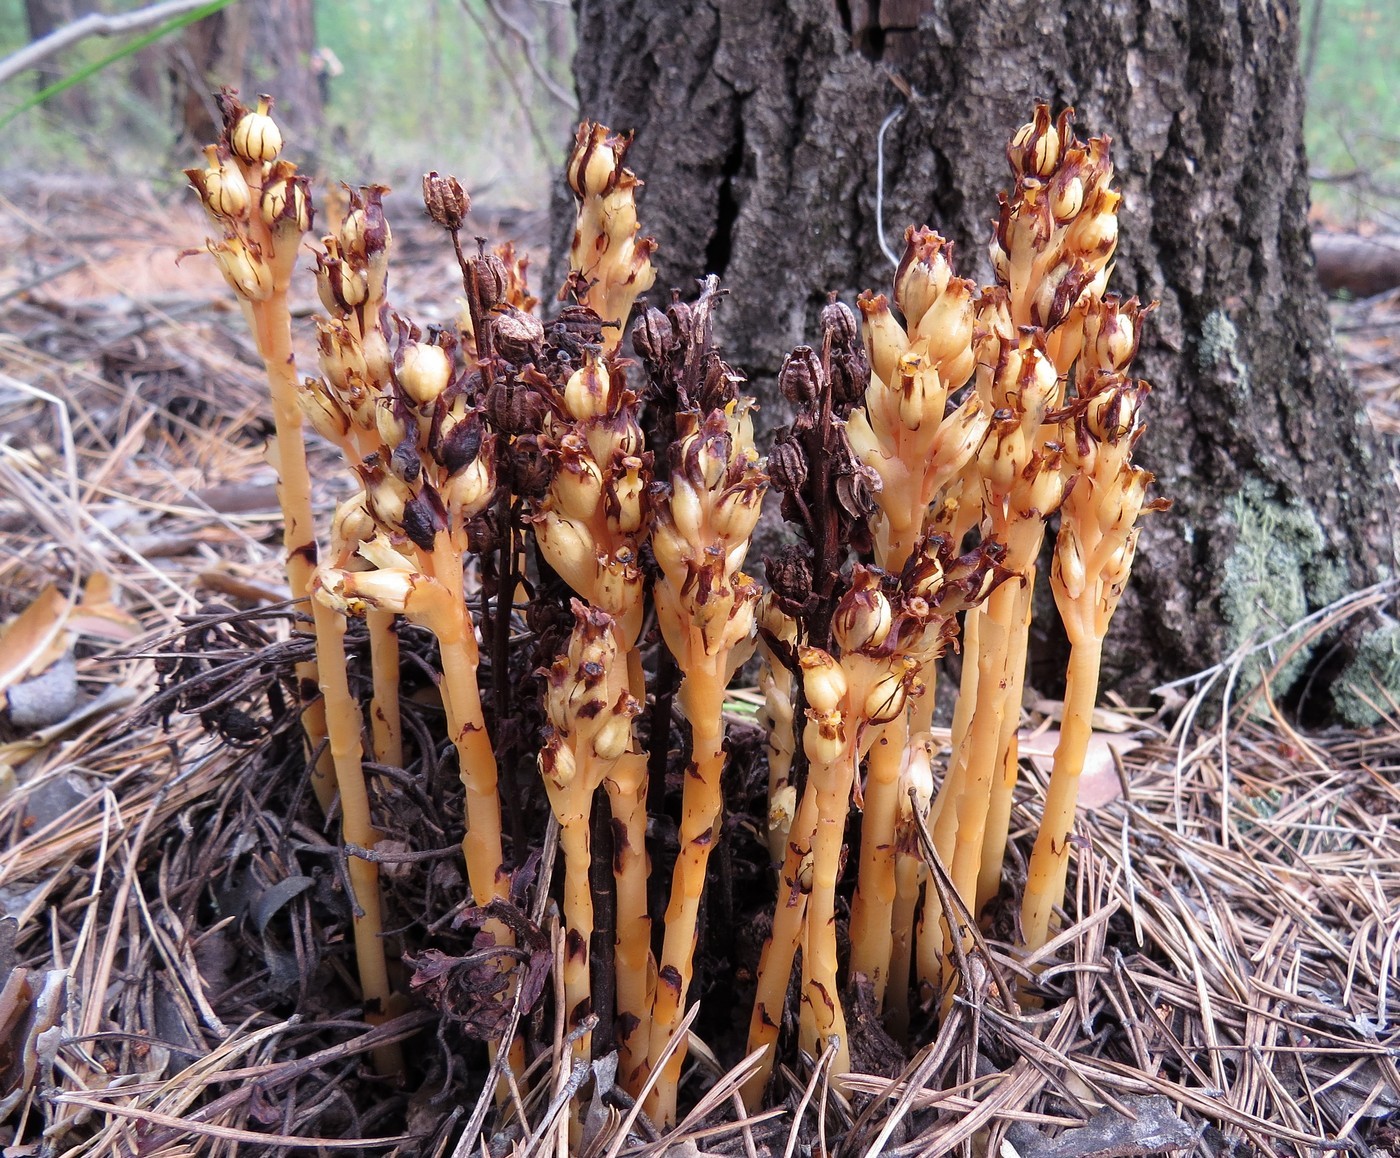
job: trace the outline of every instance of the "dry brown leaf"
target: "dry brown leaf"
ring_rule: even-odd
[[[1117,712],[1101,707],[1094,707],[1091,724],[1095,732],[1125,733],[1141,727],[1141,722],[1133,716]],[[1030,710],[1053,721],[1060,721],[1063,715],[1064,703],[1059,700],[1037,699],[1030,706]]]
[[[72,610],[68,618],[68,628],[85,636],[117,642],[129,641],[139,635],[142,629],[140,622],[113,602],[111,578],[104,573],[93,573],[86,583],[78,607]]]
[[[40,672],[67,652],[68,644],[64,629],[72,605],[56,584],[49,584],[0,634],[0,697],[11,686]]]
[[[1096,731],[1090,739],[1081,775],[1078,803],[1081,808],[1097,809],[1122,796],[1122,785],[1114,762],[1113,749],[1122,757],[1140,746],[1140,742],[1119,736],[1112,739]],[[1044,729],[1033,733],[1021,732],[1020,737],[1020,754],[1030,759],[1034,767],[1047,778],[1052,770],[1054,752],[1060,736],[1058,729]]]

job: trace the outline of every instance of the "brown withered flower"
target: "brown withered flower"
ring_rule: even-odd
[[[440,176],[435,170],[423,175],[422,190],[425,207],[431,219],[452,233],[458,232],[470,207],[470,199],[455,175]]]

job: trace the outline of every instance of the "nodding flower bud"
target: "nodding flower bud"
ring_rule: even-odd
[[[401,570],[374,570],[354,572],[328,569],[320,574],[317,596],[330,606],[346,614],[361,615],[367,608],[399,614],[408,613],[414,601],[415,591],[419,584],[433,582],[418,573]]]
[[[1067,169],[1055,182],[1051,191],[1051,209],[1056,221],[1062,224],[1077,216],[1084,203],[1085,190],[1082,178]]]
[[[227,282],[239,296],[251,302],[265,301],[272,295],[274,288],[273,273],[257,247],[236,236],[229,236],[221,242],[208,241],[205,246],[214,258]]]
[[[945,290],[953,273],[951,264],[952,244],[927,227],[915,228],[911,225],[905,233],[906,247],[894,278],[894,298],[910,329],[915,329],[923,316]]]
[[[834,713],[844,700],[848,690],[847,677],[838,662],[828,653],[820,648],[805,646],[799,648],[799,663],[802,673],[804,692],[808,704],[813,711],[820,713]]]
[[[908,758],[900,776],[900,799],[899,814],[902,820],[911,821],[916,813],[921,818],[927,816],[933,797],[935,784],[932,763],[936,749],[931,735],[925,731],[911,738],[908,748]]]
[[[376,430],[387,447],[397,447],[409,438],[411,415],[402,400],[389,395],[381,395],[376,399],[374,415]]]
[[[1143,395],[1146,391],[1147,383],[1128,379],[1120,375],[1101,375],[1096,389],[1086,402],[1084,424],[1087,430],[1096,440],[1113,444],[1132,434],[1136,426]]]
[[[899,359],[908,351],[909,343],[905,330],[894,317],[888,306],[888,299],[882,294],[874,294],[864,291],[856,301],[864,319],[863,336],[872,371],[887,386],[896,380],[896,369]]]
[[[613,716],[604,723],[592,740],[593,753],[601,760],[610,761],[618,759],[629,747],[632,738],[631,717],[625,713]]]
[[[297,394],[297,401],[304,416],[318,434],[332,442],[341,442],[347,437],[350,426],[350,416],[330,393],[319,378],[308,377],[303,380]]]
[[[399,351],[394,363],[394,376],[398,383],[412,400],[422,408],[433,404],[447,387],[451,378],[451,363],[447,351],[439,346],[421,342],[408,342]]]
[[[1097,272],[1090,264],[1078,259],[1069,259],[1058,263],[1044,275],[1035,294],[1030,310],[1032,323],[1046,330],[1053,329],[1062,323],[1085,295],[1086,291],[1095,279]]]
[[[371,296],[382,297],[384,283],[387,277],[388,250],[392,240],[392,234],[383,212],[382,199],[388,188],[380,185],[371,185],[350,194],[351,208],[341,225],[339,241],[343,255],[350,263],[363,272],[370,285]]]
[[[574,420],[579,421],[607,416],[610,405],[610,379],[607,369],[598,359],[590,357],[588,361],[570,377],[565,387],[563,400],[565,409]]]
[[[600,124],[587,122],[579,125],[572,155],[568,165],[567,178],[571,188],[579,198],[602,196],[609,192],[622,169],[622,161],[631,138],[610,135],[607,128]]]
[[[856,565],[852,586],[839,602],[832,621],[833,634],[844,653],[877,649],[887,640],[893,620],[893,610],[888,599],[880,590],[880,571]]]
[[[313,215],[306,179],[296,175],[295,167],[287,162],[278,162],[270,179],[264,184],[259,206],[260,214],[265,224],[274,229],[293,229],[298,233],[305,233],[311,228]]]
[[[492,460],[488,455],[482,454],[454,474],[441,488],[442,499],[454,518],[465,521],[473,518],[483,510],[492,498],[495,488],[495,477]]]
[[[354,550],[375,538],[377,531],[374,521],[365,507],[365,498],[362,492],[338,505],[333,517],[331,538],[337,549]]]
[[[204,170],[192,169],[185,171],[207,210],[216,216],[231,220],[242,218],[249,207],[250,192],[243,174],[227,151],[210,144],[204,149],[208,164]]]
[[[804,729],[803,738],[804,750],[812,764],[829,764],[845,756],[847,748],[847,732],[845,714],[839,710],[825,712],[809,709],[807,714],[809,722]]]
[[[375,479],[366,483],[366,507],[382,529],[390,533],[402,530],[406,506],[413,496],[409,486],[392,474],[384,473]]]
[[[270,96],[259,96],[257,110],[245,112],[231,130],[229,143],[234,153],[244,161],[253,164],[274,161],[280,153],[283,145],[281,132],[274,120],[268,115],[272,102]]]
[[[470,207],[470,199],[455,175],[440,176],[435,170],[423,175],[422,188],[424,204],[431,219],[454,233],[460,230],[464,218]]]
[[[1087,362],[1093,370],[1123,371],[1127,369],[1137,351],[1143,318],[1153,307],[1141,308],[1136,297],[1122,303],[1116,295],[1110,294],[1103,297],[1086,316],[1084,326],[1084,350]]]
[[[1033,120],[1020,128],[1013,136],[1007,150],[1008,160],[1018,176],[1048,178],[1053,174],[1070,139],[1070,124],[1072,120],[1072,110],[1063,110],[1057,123],[1052,123],[1048,104],[1041,103],[1036,106]]]
[[[561,791],[567,789],[577,776],[577,762],[572,749],[565,744],[559,735],[549,735],[540,752],[539,759],[541,773],[548,783]]]
[[[1078,532],[1072,520],[1064,519],[1057,540],[1053,559],[1052,576],[1064,590],[1071,601],[1077,601],[1083,593],[1087,584],[1087,579],[1083,548]]]
[[[868,693],[863,708],[864,719],[871,724],[887,723],[897,718],[905,710],[910,693],[917,694],[923,690],[922,682],[917,679],[918,660],[906,656],[899,663],[896,669],[884,675],[875,682]]]

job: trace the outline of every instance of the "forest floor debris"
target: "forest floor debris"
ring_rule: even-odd
[[[1400,950],[1400,705],[1380,703],[1386,723],[1371,732],[1301,733],[1262,691],[1210,726],[1183,700],[1155,712],[1119,705],[1128,730],[1107,735],[1102,776],[1122,780],[1083,820],[1074,921],[1041,954],[1060,999],[1037,1011],[1017,1005],[1017,979],[1027,973],[995,921],[974,952],[983,967],[912,1059],[869,1024],[848,1099],[833,1092],[822,1059],[781,1071],[782,1107],[750,1118],[738,1108],[740,1024],[761,937],[745,933],[770,905],[760,799],[741,698],[733,699],[736,769],[708,919],[735,931],[699,968],[701,1000],[680,1127],[659,1140],[600,1064],[571,1076],[563,1027],[531,1023],[536,1067],[502,1104],[486,1095],[486,1054],[465,1025],[428,1002],[368,1031],[355,1003],[344,859],[293,770],[303,758],[281,685],[308,645],[287,633],[271,472],[262,461],[262,368],[210,262],[174,262],[202,231],[195,213],[133,190],[131,215],[104,217],[99,196],[0,203],[0,238],[14,258],[0,292],[0,621],[14,616],[52,586],[70,618],[108,602],[124,617],[118,630],[72,631],[72,704],[40,729],[0,733],[0,762],[16,783],[0,800],[0,1139],[16,1154],[273,1154],[295,1146],[396,1154],[544,1153],[555,1146],[572,1081],[593,1081],[588,1154],[716,1154],[993,1152],[996,1138],[1024,1156],[1400,1151]],[[383,861],[387,923],[422,977],[436,967],[450,997],[470,996],[474,975],[453,827],[455,770],[444,760],[401,776]],[[1340,342],[1381,431],[1400,434],[1400,300],[1393,294],[1335,307]],[[417,310],[454,283],[450,262],[427,221],[397,222],[396,299]],[[530,887],[521,961],[539,973],[558,949],[547,891]],[[423,1059],[410,1089],[394,1089],[371,1076],[366,1058],[382,1043],[413,1038]],[[1022,875],[1044,774],[1032,758],[1012,833]],[[314,452],[319,505],[330,509],[340,476],[336,451]],[[93,575],[110,581],[110,600],[79,601]],[[1352,601],[1338,616],[1396,596],[1387,588]]]

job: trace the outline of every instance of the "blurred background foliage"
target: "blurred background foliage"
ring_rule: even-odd
[[[1303,0],[1301,64],[1307,79],[1309,103],[1305,132],[1311,170],[1316,215],[1339,228],[1379,227],[1391,233],[1400,228],[1400,4],[1393,0]]]
[[[415,183],[426,168],[455,172],[500,203],[540,205],[565,156],[572,125],[572,12],[566,0],[430,0],[410,3],[363,0],[236,1],[225,11],[106,66],[99,73],[22,114],[1,131],[0,173],[81,173],[104,169],[156,179],[193,162],[197,141],[208,138],[198,122],[213,111],[206,93],[224,83],[242,90],[246,98],[263,89],[277,94],[279,119],[290,126],[304,170],[347,182]],[[26,46],[42,26],[59,26],[90,12],[127,13],[144,5],[116,0],[0,0],[0,58]],[[122,42],[93,36],[0,86],[0,118],[42,88],[114,53]]]
[[[223,13],[109,65],[96,75],[18,117],[1,131],[0,173],[84,173],[100,168],[157,179],[191,161],[197,117],[185,108],[219,83],[278,92],[280,113],[297,131],[298,147],[323,177],[359,182],[377,179],[401,186],[429,167],[461,174],[475,191],[501,204],[541,206],[563,158],[572,121],[572,8],[566,0],[303,0],[299,3],[239,0]],[[1303,0],[1300,54],[1310,93],[1307,133],[1317,217],[1335,228],[1400,228],[1400,4],[1393,0]],[[92,11],[127,12],[143,5],[119,0],[0,0],[0,57],[25,47],[37,22],[58,25]],[[0,117],[43,86],[113,53],[121,43],[93,37],[0,86]],[[204,26],[220,20],[226,27],[213,38]]]

